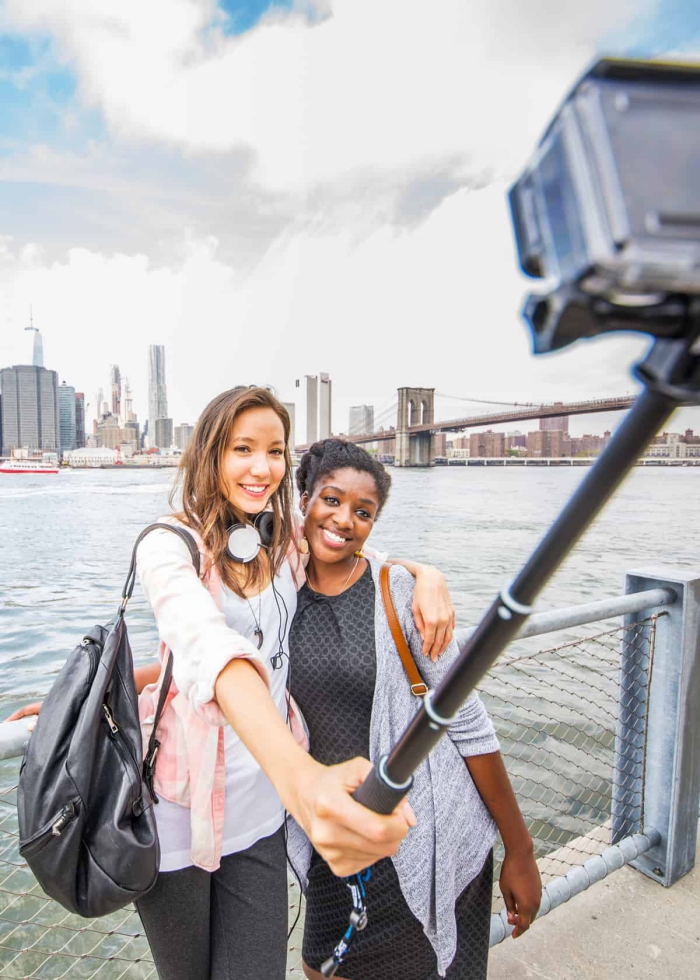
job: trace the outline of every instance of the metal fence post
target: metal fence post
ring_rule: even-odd
[[[642,664],[637,643],[623,643],[620,701],[613,808],[613,841],[636,831],[631,822],[638,821],[642,804],[644,828],[653,828],[660,833],[660,843],[632,862],[632,866],[666,886],[670,886],[694,867],[700,798],[700,571],[655,566],[626,574],[626,594],[657,588],[671,588],[677,595],[676,601],[665,609],[656,622],[648,702],[644,694],[647,685],[646,666]],[[627,616],[624,625],[631,625],[635,617]]]

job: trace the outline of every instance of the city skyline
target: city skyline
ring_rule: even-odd
[[[146,421],[148,380],[144,349],[151,343],[168,347],[168,418],[194,420],[212,396],[236,383],[270,383],[290,402],[294,381],[318,363],[332,376],[335,429],[344,427],[351,405],[372,404],[377,416],[401,385],[429,385],[453,395],[523,401],[587,398],[636,390],[628,369],[647,344],[636,337],[605,337],[548,357],[533,357],[519,311],[530,284],[517,272],[506,192],[577,73],[602,52],[624,55],[692,54],[700,48],[700,6],[668,0],[593,0],[588,4],[562,0],[555,19],[546,5],[439,0],[427,21],[422,5],[336,0],[315,20],[316,5],[261,6],[262,21],[241,25],[218,0],[202,4],[170,0],[178,31],[161,30],[128,5],[117,5],[105,22],[97,4],[59,0],[49,4],[11,3],[4,17],[6,85],[17,109],[0,120],[6,150],[1,177],[0,365],[17,365],[30,305],[44,338],[45,362],[80,391],[108,390],[107,371],[115,363],[132,382],[135,413]],[[679,425],[698,428],[698,409],[689,409]],[[256,92],[254,110],[238,93]],[[391,81],[387,81],[386,52],[391,50]]]

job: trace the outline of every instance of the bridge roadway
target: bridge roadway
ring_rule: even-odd
[[[414,435],[425,432],[458,432],[468,428],[485,427],[493,425],[569,415],[578,415],[627,410],[632,406],[636,396],[621,396],[603,399],[535,406],[530,405],[500,413],[493,413],[411,426],[407,430],[409,434]],[[379,441],[394,437],[394,430],[346,437],[351,441],[359,444]],[[297,447],[301,450],[309,447]]]

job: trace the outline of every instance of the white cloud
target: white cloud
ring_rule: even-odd
[[[46,146],[4,163],[0,175],[17,182],[28,169],[41,181],[85,186],[97,197],[82,205],[96,220],[123,208],[123,223],[142,232],[137,245],[124,245],[124,228],[105,224],[105,244],[73,249],[57,260],[18,237],[0,249],[0,364],[15,359],[30,301],[44,333],[47,362],[93,399],[98,383],[106,387],[108,364],[116,362],[131,381],[140,418],[145,416],[146,346],[159,341],[168,347],[170,409],[176,421],[192,420],[214,392],[240,382],[271,381],[291,400],[296,376],[328,369],[333,379],[337,428],[345,428],[350,403],[386,404],[399,384],[433,385],[445,393],[511,400],[587,397],[631,390],[628,367],[645,345],[638,339],[610,338],[545,358],[533,358],[518,312],[526,285],[517,274],[503,183],[473,191],[522,163],[556,104],[606,34],[655,9],[655,0],[541,0],[535,5],[516,0],[436,0],[429,6],[397,0],[335,0],[333,14],[313,27],[301,14],[276,15],[249,36],[224,38],[212,0],[31,0],[5,0],[4,17],[17,31],[50,33],[57,57],[75,67],[83,103],[101,109],[114,139],[73,160]],[[184,175],[175,193],[168,153],[181,154]],[[151,145],[168,149],[141,170],[138,155]],[[236,224],[235,262],[220,225]],[[257,187],[251,185],[245,149],[255,158]],[[126,139],[133,142],[135,157],[123,156]],[[585,427],[603,429],[604,417]]]
[[[405,171],[458,159],[469,170],[489,165],[504,170],[523,157],[564,90],[607,34],[655,9],[656,0],[544,0],[528,5],[519,0],[435,0],[428,6],[396,0],[334,0],[331,16],[315,24],[296,12],[271,16],[259,28],[240,37],[225,37],[219,28],[213,0],[65,0],[5,0],[7,22],[24,31],[47,31],[55,38],[57,54],[76,69],[84,102],[101,109],[114,132],[123,137],[170,141],[192,152],[223,152],[244,143],[257,153],[259,180],[277,188],[302,188],[334,180],[352,171]]]

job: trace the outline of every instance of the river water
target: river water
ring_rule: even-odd
[[[88,626],[107,620],[116,611],[133,541],[140,529],[165,512],[174,471],[90,470],[63,471],[57,476],[7,475],[0,477],[0,718],[19,704],[44,694],[56,670]],[[431,562],[445,570],[462,626],[475,623],[498,589],[511,579],[584,474],[586,469],[551,468],[461,468],[392,469],[393,490],[372,538],[376,546],[393,554]],[[540,600],[540,608],[560,607],[623,592],[625,570],[661,563],[700,570],[700,469],[638,468],[562,567]],[[137,661],[151,658],[157,645],[153,619],[138,586],[129,611],[130,633]]]

